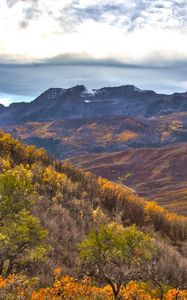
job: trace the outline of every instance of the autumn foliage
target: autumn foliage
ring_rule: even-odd
[[[87,300],[91,299],[96,300],[113,300],[113,295],[111,287],[107,285],[100,287],[95,286],[90,279],[86,277],[81,280],[78,280],[68,275],[64,276],[61,275],[61,268],[54,269],[54,282],[52,286],[46,288],[42,288],[37,291],[33,289],[34,280],[30,280],[22,275],[10,275],[6,278],[0,277],[0,299],[10,299],[23,300],[25,299],[32,300]],[[126,287],[127,288],[122,287],[120,295],[120,299],[123,300],[127,299],[130,300],[138,299],[143,300],[159,300],[156,289],[154,290],[150,290],[150,287],[145,283],[130,282]],[[164,295],[163,300],[187,300],[187,290],[168,289]]]
[[[120,285],[119,299],[138,299],[142,300],[159,299],[170,300],[178,299],[183,300],[187,299],[186,289],[187,281],[187,261],[186,257],[187,241],[187,222],[185,218],[170,213],[156,204],[131,193],[123,187],[72,166],[68,163],[56,161],[49,157],[43,149],[38,149],[33,146],[27,146],[16,140],[10,134],[0,133],[0,299],[30,299],[34,300],[65,299],[69,300],[108,299],[113,299],[113,292],[111,287],[101,275],[95,277],[93,282],[93,276],[84,277],[77,261],[79,245],[88,237],[90,232],[109,224],[116,224],[120,228],[136,228],[141,231],[140,238],[147,234],[154,240],[154,244],[157,251],[145,262],[145,270],[141,269],[143,278],[136,276],[125,282],[123,276]],[[116,254],[117,259],[115,263],[124,262],[125,259],[117,247],[113,247],[112,251]],[[144,255],[141,251],[134,249],[134,254]],[[110,253],[107,257],[112,261]],[[133,263],[133,268],[138,266]],[[119,244],[123,245],[119,239]],[[57,264],[60,269],[56,269]]]

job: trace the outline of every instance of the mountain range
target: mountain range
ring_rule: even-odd
[[[4,131],[12,133],[16,137],[28,144],[34,144],[40,147],[44,147],[49,153],[59,159],[70,159],[73,163],[93,172],[118,182],[123,185],[127,185],[141,195],[151,198],[168,208],[182,214],[187,214],[185,210],[187,206],[187,162],[187,93],[175,93],[171,95],[158,94],[153,91],[142,90],[132,85],[128,85],[117,87],[108,87],[90,90],[81,84],[68,89],[56,88],[51,88],[29,103],[14,103],[7,107],[0,105],[0,126]]]
[[[51,88],[43,93],[33,101],[29,103],[14,103],[7,107],[0,106],[0,116],[1,118],[0,125],[9,124],[17,124],[32,121],[45,121],[67,119],[73,119],[88,118],[119,115],[126,115],[138,117],[149,117],[167,115],[176,112],[180,112],[187,111],[187,93],[176,93],[169,95],[158,94],[153,91],[141,90],[132,85],[129,85],[117,87],[109,87],[98,89],[89,90],[84,85],[80,85],[67,89]]]

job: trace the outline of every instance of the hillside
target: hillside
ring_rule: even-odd
[[[141,198],[127,189],[101,178],[96,177],[90,173],[86,173],[68,164],[56,161],[49,157],[43,149],[38,149],[33,146],[26,146],[14,139],[8,134],[0,132],[0,191],[1,195],[0,208],[1,223],[0,232],[1,246],[0,275],[9,275],[15,273],[14,279],[8,276],[6,283],[1,276],[2,294],[6,286],[5,295],[16,290],[9,290],[8,280],[23,287],[23,279],[18,279],[24,274],[30,277],[36,276],[40,279],[35,287],[42,287],[50,284],[53,280],[53,270],[57,267],[62,269],[62,275],[73,276],[77,277],[81,269],[78,269],[77,260],[78,250],[77,246],[88,234],[90,230],[97,229],[103,224],[118,224],[116,228],[120,229],[134,224],[146,234],[152,234],[157,242],[158,251],[156,260],[160,276],[159,282],[163,284],[168,280],[173,287],[183,286],[187,279],[186,268],[186,257],[187,223],[186,219],[170,213],[153,203]],[[32,299],[46,299],[43,293],[48,297],[52,293],[59,293],[56,284],[53,290],[47,289],[42,292],[42,298],[40,292],[37,297]],[[173,273],[173,265],[176,269],[176,263],[179,271],[183,274],[179,282]],[[61,290],[63,282],[75,282],[66,276],[61,283],[57,277],[58,286]],[[162,260],[166,253],[170,260],[163,265]],[[97,281],[100,286],[107,283],[97,276]],[[166,265],[171,267],[165,274]],[[164,278],[172,275],[173,280]],[[152,280],[151,273],[149,279],[150,285]],[[28,292],[25,284],[24,291]],[[112,294],[111,296],[105,299],[112,299]]]
[[[116,116],[100,117],[88,119],[87,118],[77,119],[40,122],[29,122],[15,125],[5,126],[3,127],[5,131],[12,133],[15,137],[29,144],[34,144],[39,147],[43,147],[52,155],[59,159],[65,159],[72,156],[78,156],[82,154],[110,152],[126,150],[127,148],[160,147],[164,145],[187,141],[187,112],[182,113],[175,113],[170,115],[148,119],[137,118],[128,116]]]
[[[128,146],[135,145],[154,145],[159,143],[159,134],[153,126],[144,120],[140,120],[126,116],[111,116],[107,117],[104,117],[88,119],[79,119],[43,122],[36,122],[28,123],[12,126],[5,126],[5,130],[12,133],[15,137],[20,139],[29,144],[35,144],[40,147],[42,146],[47,149],[49,153],[60,159],[64,159],[68,157],[75,156],[86,153],[97,153],[115,151],[126,149]]]
[[[187,145],[186,143],[177,143],[177,144],[160,148],[129,149],[125,151],[81,156],[70,160],[77,165],[96,174],[107,178],[111,180],[128,186],[135,190],[138,194],[156,201],[162,206],[186,216],[187,212]]]

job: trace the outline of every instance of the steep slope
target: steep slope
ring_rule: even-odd
[[[132,281],[137,279],[141,289],[140,299],[158,299],[158,295],[163,296],[163,286],[165,299],[170,299],[174,296],[181,296],[185,300],[186,291],[181,289],[186,289],[187,275],[187,260],[186,253],[187,231],[187,219],[183,217],[168,212],[154,203],[146,200],[133,193],[128,189],[102,178],[98,178],[91,173],[85,172],[66,163],[56,161],[48,156],[43,149],[24,145],[20,141],[13,139],[11,135],[0,132],[0,190],[1,194],[0,209],[1,224],[0,229],[0,299],[26,299],[30,300],[59,299],[76,299],[80,295],[79,299],[114,299],[108,286],[104,287],[108,281],[108,274],[111,275],[112,281],[117,280],[120,272],[120,287],[122,278],[131,282],[132,288],[125,289],[128,293],[126,298],[131,300],[131,295],[137,296],[136,283]],[[81,243],[85,242],[85,253],[90,253],[93,258],[88,266],[85,274],[85,255],[81,264],[79,252]],[[101,271],[106,270],[107,277],[103,279],[103,273],[98,275],[98,266],[102,267]],[[104,289],[93,287],[96,282]],[[91,281],[93,271],[97,272],[95,278]],[[96,251],[90,252],[90,247],[94,247]],[[142,254],[144,257],[140,266]],[[86,273],[90,277],[85,278]],[[155,287],[155,275],[157,284]],[[145,291],[142,295],[142,287]],[[154,293],[155,297],[150,296]],[[146,291],[150,291],[149,295]]]
[[[179,144],[157,148],[131,149],[126,151],[114,153],[107,153],[77,157],[70,160],[75,164],[98,175],[102,176],[114,181],[128,186],[135,190],[140,195],[145,196],[157,201],[161,205],[172,211],[174,211],[187,216],[187,143],[177,143]]]
[[[120,210],[126,207],[124,211],[124,222],[134,222],[140,225],[148,223],[154,224],[155,218],[146,219],[146,214],[149,214],[152,206],[158,209],[155,213],[159,218],[161,213],[164,219],[171,224],[169,226],[178,219],[182,222],[186,222],[186,218],[179,217],[175,214],[169,214],[159,206],[150,202],[139,196],[128,188],[121,186],[103,178],[98,178],[91,173],[82,170],[66,162],[56,161],[47,155],[44,149],[38,149],[34,146],[27,146],[15,139],[9,134],[4,133],[0,131],[0,173],[3,174],[12,170],[18,175],[28,171],[29,176],[32,181],[33,187],[41,198],[42,203],[53,200],[53,204],[58,206],[61,202],[68,207],[69,202],[76,203],[75,199],[81,199],[85,204],[89,204],[93,207],[101,206],[108,214],[111,217],[114,212],[113,209],[116,209],[116,214]],[[131,159],[136,158],[136,150],[126,152],[131,154]],[[185,229],[185,236],[181,235],[182,240],[187,238],[187,228],[181,227],[181,231]],[[167,232],[168,227],[159,227],[159,231]],[[186,150],[186,144],[180,146],[181,152]],[[146,155],[154,149],[145,149]],[[178,232],[171,231],[168,235],[174,235]],[[186,176],[186,171],[185,169],[181,176]],[[120,154],[122,160],[124,152],[116,155]],[[33,202],[38,207],[39,203]],[[176,235],[174,238],[181,238]],[[113,153],[110,157],[115,156]],[[40,210],[36,213],[40,214]],[[173,219],[169,218],[173,215]],[[108,162],[108,157],[105,161]],[[127,178],[131,176],[124,176]],[[81,205],[84,203],[77,203]],[[66,196],[64,199],[63,194]],[[157,151],[161,149],[155,149]],[[162,150],[165,155],[164,150]]]

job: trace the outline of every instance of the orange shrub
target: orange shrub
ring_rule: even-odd
[[[71,300],[75,300],[82,299],[87,300],[91,299],[100,300],[108,300],[112,299],[108,290],[106,292],[104,289],[91,285],[90,280],[86,278],[80,282],[79,282],[75,279],[74,278],[67,275],[62,277],[60,275],[60,269],[56,269],[55,272],[55,278],[54,285],[50,288],[45,288],[41,289],[37,292],[33,292],[31,299],[32,300],[58,300],[62,299]]]
[[[165,296],[165,298],[163,299],[168,300],[187,300],[187,290],[180,290],[174,289],[170,289]]]

